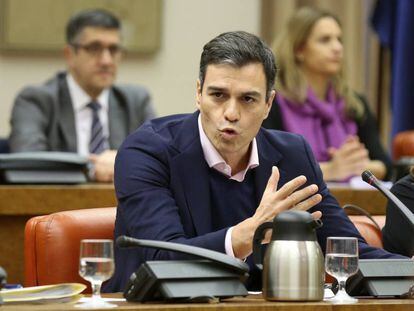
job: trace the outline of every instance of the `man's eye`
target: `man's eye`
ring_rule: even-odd
[[[213,93],[212,96],[214,96],[216,98],[222,98],[223,97],[223,93],[217,92]]]
[[[88,45],[90,46],[86,46],[85,48],[87,51],[95,53],[98,52],[102,51],[104,48],[100,45]]]
[[[256,99],[250,96],[245,96],[244,99],[245,102],[248,103],[253,103],[255,100]]]

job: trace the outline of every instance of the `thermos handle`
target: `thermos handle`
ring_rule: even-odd
[[[323,226],[323,222],[319,219],[315,219],[317,220],[313,220],[312,225],[313,228],[316,229],[317,229]]]
[[[256,230],[254,234],[253,241],[253,255],[254,261],[256,265],[259,269],[263,269],[263,264],[261,248],[261,243],[264,238],[265,231],[268,229],[272,229],[273,227],[273,222],[265,222],[260,225]]]

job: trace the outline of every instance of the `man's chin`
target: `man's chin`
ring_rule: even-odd
[[[103,90],[112,86],[114,82],[114,79],[110,78],[112,79],[101,79],[94,84],[94,88],[96,89]]]

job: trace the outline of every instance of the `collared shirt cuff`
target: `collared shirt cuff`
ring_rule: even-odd
[[[233,248],[231,238],[233,227],[231,227],[227,230],[225,238],[225,250],[226,254],[234,258],[235,256],[233,250]]]

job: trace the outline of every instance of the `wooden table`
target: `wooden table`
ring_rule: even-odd
[[[145,304],[121,302],[112,302],[119,306],[113,310],[141,310],[152,311],[156,310],[171,311],[251,311],[255,310],[260,311],[414,311],[414,300],[406,300],[388,299],[384,300],[374,299],[360,299],[358,303],[345,305],[343,304],[332,304],[328,302],[269,302],[265,301],[260,297],[248,297],[246,298],[236,298],[230,299],[224,302],[207,304],[203,303],[183,304],[167,304],[145,303]],[[5,311],[27,311],[31,310],[35,311],[39,310],[50,311],[81,310],[79,308],[75,308],[73,303],[53,303],[55,304],[31,305],[5,305],[0,308]],[[93,309],[96,310],[109,310],[107,309]]]
[[[353,204],[365,209],[367,211],[372,215],[385,215],[387,200],[380,192],[374,189],[352,189],[347,186],[335,185],[327,185],[333,195],[337,199],[340,206],[347,204]]]
[[[23,283],[23,274],[24,266],[23,251],[24,227],[27,220],[33,216],[49,214],[57,211],[101,207],[107,207],[116,206],[116,201],[113,184],[87,184],[83,185],[28,185],[20,186],[0,185],[0,242],[0,264],[9,274],[8,283]],[[366,209],[372,214],[384,214],[386,201],[378,191],[372,190],[354,190],[341,186],[336,186],[330,189],[335,197],[336,196],[341,206],[347,203],[352,203],[360,206]]]
[[[46,185],[42,186],[30,185],[14,186],[4,185],[0,185],[0,216],[14,216],[23,215],[28,216],[48,214],[65,210],[116,206],[116,198],[114,192],[113,184],[86,184],[84,185]],[[331,192],[337,199],[341,206],[348,203],[352,203],[364,208],[372,214],[377,215],[381,215],[385,214],[386,199],[382,194],[373,189],[352,189],[346,186],[337,185],[329,186]]]

